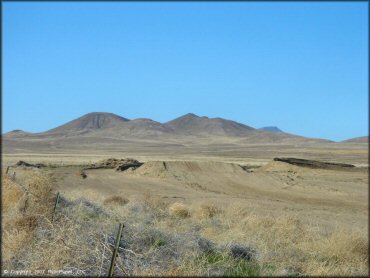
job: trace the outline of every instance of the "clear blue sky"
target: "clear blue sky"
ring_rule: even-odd
[[[340,140],[368,134],[368,2],[348,3],[289,2],[267,3],[243,2],[224,3],[164,3],[104,3],[100,2],[80,3],[5,3],[3,5],[3,123],[3,132],[18,129],[34,132],[45,131],[89,112],[112,112],[128,118],[145,117],[164,122],[189,112],[210,117],[221,117],[238,121],[254,127],[275,125],[288,132],[305,136]]]

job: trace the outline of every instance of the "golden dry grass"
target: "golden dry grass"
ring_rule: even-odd
[[[227,243],[228,241],[247,242],[260,250],[260,264],[268,263],[273,264],[278,275],[285,275],[290,272],[307,275],[366,275],[368,271],[368,241],[367,234],[356,230],[350,230],[340,227],[328,230],[315,224],[310,225],[301,223],[298,215],[294,217],[282,215],[278,217],[270,216],[261,216],[240,207],[230,206],[223,211],[217,218],[220,225],[209,225],[202,229],[202,235],[215,241]]]
[[[194,210],[194,214],[193,212],[194,217],[198,218],[199,219],[204,219],[211,218],[221,213],[222,211],[219,207],[214,204],[203,204],[198,207],[195,207]]]
[[[3,174],[2,185],[2,190],[3,194],[2,197],[2,211],[4,212],[8,212],[6,211],[10,210],[16,206],[24,195],[24,193],[19,186],[18,186],[8,177]]]
[[[103,203],[105,205],[117,205],[122,206],[128,203],[130,201],[126,198],[121,196],[113,196],[106,198]]]
[[[308,224],[301,221],[299,214],[291,216],[282,214],[278,216],[258,214],[249,207],[238,204],[225,206],[212,202],[197,204],[166,201],[157,196],[145,194],[140,198],[127,199],[120,195],[104,198],[98,194],[85,194],[73,190],[73,198],[62,196],[67,199],[61,203],[56,221],[51,224],[50,219],[53,206],[54,195],[51,190],[52,183],[48,177],[31,171],[29,177],[22,187],[3,175],[3,268],[14,268],[13,257],[20,258],[29,269],[80,269],[84,275],[106,275],[111,252],[105,239],[115,235],[117,221],[125,223],[124,237],[127,243],[124,251],[125,257],[118,260],[117,272],[121,274],[154,276],[215,275],[306,275],[335,276],[368,275],[368,235],[362,231],[340,227],[326,228],[314,222]],[[256,260],[252,262],[240,262],[231,257],[228,250],[231,244],[253,247],[256,251]],[[200,252],[196,247],[199,238],[211,241],[216,247],[216,252],[209,254]],[[81,196],[87,198],[80,201]]]
[[[21,185],[14,181],[4,173],[2,176],[2,200],[3,232],[2,236],[3,250],[3,266],[11,266],[11,258],[27,249],[30,241],[32,241],[33,233],[42,218],[50,218],[52,200],[51,191],[51,184],[47,177],[34,173],[27,179],[25,185]]]
[[[185,205],[181,203],[173,203],[169,208],[169,213],[171,216],[184,217],[182,218],[188,217],[190,216],[190,212],[186,205]]]

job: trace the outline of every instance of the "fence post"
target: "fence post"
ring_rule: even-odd
[[[113,273],[116,259],[118,251],[121,238],[122,231],[124,226],[125,225],[121,223],[119,226],[119,228],[115,243],[115,247],[113,253],[110,267],[108,277],[113,277]]]
[[[55,203],[52,217],[52,221],[51,222],[55,221],[54,220],[56,209],[57,206],[59,201],[60,193],[58,192],[57,194]]]
[[[13,175],[13,179],[15,182],[16,176],[16,172],[14,172]]]
[[[6,173],[7,174],[8,174],[10,166],[7,166]]]

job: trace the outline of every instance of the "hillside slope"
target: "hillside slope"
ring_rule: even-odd
[[[347,143],[368,143],[369,141],[369,136],[361,136],[363,137],[359,137],[348,139],[340,142]]]
[[[93,112],[82,116],[76,119],[48,131],[45,133],[65,133],[86,131],[90,131],[107,128],[116,127],[123,123],[127,122],[129,120],[120,116],[116,115],[112,113],[98,112]]]
[[[165,126],[170,127],[178,133],[188,135],[208,135],[213,136],[217,135],[228,136],[245,136],[256,130],[249,126],[233,121],[220,118],[216,118],[200,117],[191,113],[187,114],[166,123],[165,122]]]

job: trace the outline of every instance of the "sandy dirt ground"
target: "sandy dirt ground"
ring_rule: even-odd
[[[87,163],[110,157],[133,157],[141,161],[166,160],[210,161],[233,162],[244,165],[263,165],[270,161],[275,157],[292,157],[353,164],[357,166],[368,166],[368,145],[363,143],[326,143],[297,145],[291,144],[260,144],[241,145],[234,142],[227,144],[224,141],[222,144],[212,143],[212,141],[207,141],[202,144],[197,140],[197,145],[190,142],[182,143],[178,145],[164,144],[158,144],[158,142],[147,143],[137,142],[132,145],[127,144],[119,148],[117,146],[110,148],[96,144],[90,144],[87,148],[82,145],[76,146],[76,149],[64,143],[63,148],[59,150],[51,148],[30,150],[13,148],[4,143],[2,157],[3,161],[3,165],[10,165],[22,159],[31,162],[38,162],[62,164],[74,164]]]
[[[31,188],[29,177],[35,176],[35,172],[41,172],[47,184],[52,186],[52,196],[60,192],[65,204],[70,204],[70,213],[65,215],[67,207],[59,215],[69,219],[54,226],[55,237],[46,242],[36,239],[33,244],[39,248],[31,254],[31,258],[46,257],[41,262],[48,261],[55,256],[55,243],[61,237],[68,237],[70,246],[82,246],[77,266],[81,266],[87,255],[101,259],[104,248],[95,255],[88,253],[91,246],[89,239],[92,226],[99,234],[105,225],[107,233],[114,235],[112,220],[120,219],[133,229],[131,242],[145,231],[159,231],[192,244],[197,242],[190,236],[203,237],[221,246],[236,243],[255,247],[259,255],[258,263],[262,266],[266,264],[274,266],[275,275],[363,275],[368,273],[368,207],[369,187],[368,144],[348,144],[278,145],[228,145],[206,144],[193,146],[189,143],[180,147],[141,146],[106,149],[79,148],[66,150],[28,151],[6,152],[2,154],[2,169],[10,165],[8,180],[16,173],[15,181],[24,188]],[[84,166],[109,158],[132,158],[144,163],[139,168],[120,171],[113,169],[95,169],[83,170],[87,177],[81,175]],[[354,168],[315,169],[274,161],[274,157],[290,157],[353,164]],[[166,250],[183,250],[184,256],[181,262],[194,262],[197,255],[179,243]],[[208,269],[218,265],[207,265],[207,270],[198,264],[190,267],[186,263],[180,274],[208,273]],[[39,168],[10,166],[21,160],[31,163],[44,163],[46,167]],[[97,221],[97,213],[91,214],[91,208],[108,213],[109,219],[105,216]],[[89,229],[81,230],[75,226],[65,226],[69,223],[88,223]],[[53,258],[54,265],[64,267],[65,263],[61,263],[63,254]],[[150,261],[157,255],[161,259],[161,254],[149,253],[146,261]],[[143,260],[132,260],[132,267],[137,267]],[[139,246],[138,253],[153,248]],[[39,269],[41,260],[35,260],[35,267]],[[7,242],[15,242],[11,232]],[[158,275],[158,269],[152,268],[150,273]],[[71,253],[66,257],[75,259],[77,255]],[[19,237],[19,246],[24,246],[24,241]],[[261,275],[270,275],[268,271],[262,270]],[[169,269],[165,275],[174,274]],[[148,274],[139,270],[138,275]],[[13,252],[8,253],[10,257],[15,256]],[[65,248],[61,242],[58,248]],[[8,216],[9,222],[14,216]],[[138,239],[141,245],[144,239]],[[49,228],[42,226],[42,231]],[[28,227],[23,233],[28,234]],[[22,249],[19,254],[26,254]],[[67,250],[75,252],[74,248]]]
[[[278,144],[263,144],[239,145],[235,143],[228,145],[224,143],[220,145],[214,142],[192,145],[187,141],[180,146],[139,145],[122,148],[93,149],[82,146],[75,150],[57,150],[24,152],[20,150],[2,153],[2,166],[6,167],[22,160],[32,163],[41,163],[58,165],[66,167],[47,168],[54,177],[56,189],[70,196],[89,196],[100,199],[115,195],[139,197],[146,194],[157,195],[164,199],[171,201],[179,200],[189,203],[210,202],[225,206],[232,204],[240,204],[260,213],[277,215],[282,214],[294,214],[308,221],[313,221],[326,226],[342,225],[367,230],[368,220],[368,145],[356,143],[325,143],[306,145]],[[109,157],[122,158],[130,157],[146,163],[135,171],[117,172],[111,169],[97,170],[88,170],[86,180],[78,175],[79,165],[98,161]],[[350,163],[356,166],[356,170],[336,170],[310,169],[272,161],[274,157],[293,157],[332,162]],[[239,165],[253,167],[247,171],[243,170]],[[21,170],[17,169],[20,178]]]
[[[52,168],[45,170],[51,174],[55,182],[54,189],[71,199],[84,197],[102,204],[106,198],[114,196],[122,196],[129,199],[142,198],[147,195],[158,196],[169,202],[175,202],[179,201],[191,205],[204,203],[213,204],[222,207],[233,205],[243,206],[260,215],[288,215],[297,216],[304,222],[314,225],[318,225],[322,230],[342,227],[366,231],[368,226],[368,167],[343,170],[312,169],[296,166],[281,162],[256,160],[249,164],[250,168],[244,169],[237,163],[204,160],[198,159],[197,161],[171,160],[150,160],[135,170],[129,170],[122,172],[111,169],[86,170],[87,178],[83,179],[79,174],[81,167],[74,165]],[[27,176],[28,169],[11,168],[10,173],[17,171],[17,180]],[[69,156],[68,161],[80,162],[95,159],[87,156],[76,160]],[[31,161],[47,161],[35,156]],[[249,161],[244,161],[246,166]]]

